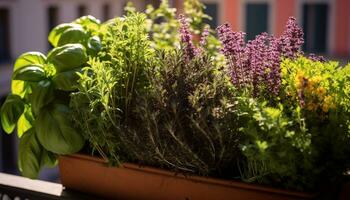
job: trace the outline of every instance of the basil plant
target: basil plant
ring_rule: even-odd
[[[56,159],[58,155],[71,154],[81,150],[85,142],[84,138],[74,127],[69,117],[71,112],[68,106],[70,93],[76,89],[77,83],[79,77],[78,73],[85,65],[86,67],[89,56],[96,56],[98,52],[101,48],[101,44],[99,31],[101,27],[100,21],[90,16],[84,16],[71,23],[64,23],[54,28],[50,33],[48,39],[53,48],[47,55],[37,52],[28,52],[21,55],[16,61],[14,65],[11,88],[11,94],[7,96],[5,101],[1,108],[1,123],[4,130],[9,134],[13,132],[17,126],[17,132],[20,139],[18,161],[19,169],[24,176],[31,178],[36,178],[40,170],[43,166],[51,167],[57,163]]]

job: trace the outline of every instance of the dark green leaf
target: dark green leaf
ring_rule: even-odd
[[[34,88],[33,86],[33,91],[31,97],[31,102],[33,113],[36,115],[38,115],[41,108],[48,104],[54,99],[53,86],[51,81],[49,80],[43,80],[39,82],[38,83]]]
[[[69,120],[69,116],[71,113],[68,107],[62,104],[54,104],[41,110],[36,122],[36,129],[38,138],[41,144],[48,150],[54,153],[61,154],[69,154],[77,152],[83,147],[85,141],[81,134],[76,131],[72,125],[71,121]]]
[[[72,91],[76,89],[77,82],[79,78],[79,75],[77,74],[79,70],[71,70],[69,71],[63,72],[56,74],[53,78],[53,82],[55,86],[55,88],[65,91]]]
[[[42,156],[41,162],[41,166],[45,166],[51,168],[51,167],[55,167],[57,164],[57,156],[55,154],[44,149]]]
[[[87,61],[87,57],[85,47],[80,44],[68,44],[63,46],[54,48],[48,55],[48,61],[52,63],[55,67],[58,73],[60,72],[72,70],[73,69],[79,67]]]
[[[86,42],[88,36],[87,35],[85,31],[80,27],[76,27],[74,28],[70,28],[64,31],[61,35],[58,42],[58,46],[62,46],[66,44],[78,43],[83,44]]]
[[[12,133],[18,120],[24,111],[24,104],[20,96],[16,95],[9,95],[6,99],[4,103],[1,108],[1,122],[2,126],[6,133],[10,134],[11,133]]]
[[[19,169],[21,172],[23,176],[34,179],[37,178],[39,171],[41,167],[41,158],[43,150],[43,148],[40,144],[36,136],[34,127],[25,132],[23,135],[20,140],[19,144],[19,148],[18,161]]]
[[[13,76],[12,79],[15,80],[19,80],[28,81],[37,82],[44,79],[45,77],[45,72],[43,68],[39,66],[33,65],[29,65],[15,71]]]

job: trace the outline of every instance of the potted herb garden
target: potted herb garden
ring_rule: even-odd
[[[148,7],[145,13],[137,13],[129,5],[126,15],[102,23],[90,16],[82,17],[71,23],[62,24],[54,28],[49,35],[49,40],[54,48],[46,55],[38,52],[29,52],[20,56],[15,63],[12,81],[12,92],[1,107],[1,124],[7,133],[13,132],[16,126],[20,140],[18,166],[23,175],[35,179],[43,166],[55,166],[58,160],[63,185],[69,188],[92,193],[108,198],[136,199],[294,199],[337,198],[340,189],[347,180],[350,166],[350,66],[339,66],[338,62],[328,61],[315,55],[307,55],[302,51],[303,33],[293,17],[288,20],[284,33],[279,38],[263,32],[252,41],[246,41],[243,32],[234,32],[227,23],[213,30],[201,21],[209,16],[203,15],[203,7],[197,0],[186,0],[185,5],[185,15],[175,16],[176,9],[169,8],[167,0],[162,2],[159,8]]]

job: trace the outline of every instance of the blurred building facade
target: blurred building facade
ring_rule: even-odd
[[[304,50],[307,52],[318,53],[333,57],[344,57],[348,59],[350,56],[350,0],[201,0],[207,7],[207,13],[213,17],[212,25],[216,25],[229,22],[235,31],[243,31],[247,33],[247,39],[251,39],[261,32],[267,32],[271,34],[279,35],[283,32],[286,22],[290,16],[294,16],[303,28],[305,33],[305,43]],[[176,6],[181,7],[183,0],[177,0]]]

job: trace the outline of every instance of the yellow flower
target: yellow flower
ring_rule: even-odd
[[[300,88],[302,85],[304,81],[304,73],[301,71],[299,69],[295,77],[295,84],[296,88]]]
[[[317,110],[317,106],[318,107],[315,103],[309,103],[306,108],[307,108],[307,110],[313,111]]]
[[[324,112],[328,112],[330,108],[333,109],[336,107],[334,103],[334,97],[330,95],[329,95],[325,97],[323,101],[322,109]]]
[[[323,104],[322,109],[323,112],[327,113],[329,111],[329,107],[328,104]]]
[[[325,95],[326,91],[327,90],[323,87],[318,87],[316,91],[317,94],[319,98],[321,98]]]

